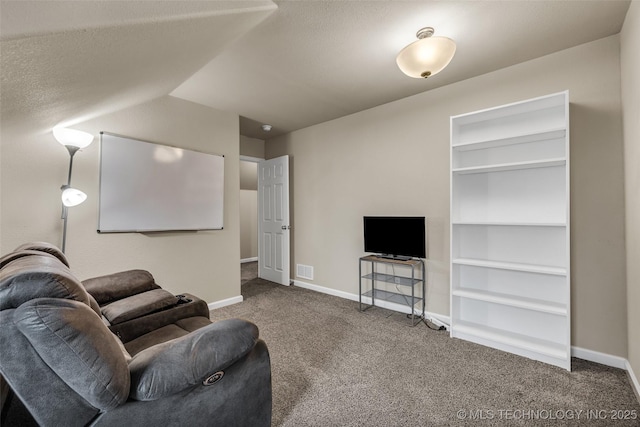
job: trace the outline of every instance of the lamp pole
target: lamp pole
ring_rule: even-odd
[[[87,196],[81,191],[70,187],[72,174],[73,160],[74,156],[77,151],[90,145],[93,140],[93,135],[87,132],[61,127],[54,127],[52,131],[54,138],[68,150],[70,157],[68,176],[66,184],[61,187],[62,193],[62,212],[61,217],[63,220],[63,233],[61,249],[63,253],[65,252],[66,242],[67,223],[68,213],[68,207],[77,205],[83,202]]]
[[[73,159],[75,154],[79,149],[79,147],[69,145],[65,145],[69,153],[70,157],[68,177],[67,184],[62,186],[60,190],[63,190],[70,187],[71,181],[73,163]],[[64,254],[66,245],[67,224],[68,216],[68,207],[62,202],[62,213],[61,217],[63,220],[63,233],[61,250]]]

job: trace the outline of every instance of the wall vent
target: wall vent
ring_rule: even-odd
[[[296,264],[296,276],[304,279],[313,280],[314,276],[314,268],[315,267],[306,265],[300,264]]]

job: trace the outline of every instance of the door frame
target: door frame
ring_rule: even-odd
[[[270,159],[248,156],[244,155],[240,155],[239,160],[258,164]],[[259,221],[260,214],[259,211],[260,205],[259,201],[262,196],[262,192],[259,185],[257,185],[258,208],[257,216]],[[261,254],[262,250],[258,242],[258,273],[260,270]],[[289,250],[289,283],[284,286],[290,285],[292,280],[290,269],[291,269],[291,253]],[[293,223],[292,222],[291,213],[291,206],[289,202],[289,224]],[[257,231],[258,235],[256,236],[259,243],[260,240],[260,228],[258,223]],[[289,246],[291,243],[291,236],[289,233]],[[290,180],[290,174],[289,177],[289,192],[291,183]],[[289,170],[291,165],[289,160]],[[259,166],[258,168],[258,174],[259,172]]]

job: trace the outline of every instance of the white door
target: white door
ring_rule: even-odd
[[[288,155],[259,162],[258,169],[258,273],[260,278],[284,285],[290,285],[290,235],[289,212],[289,160]]]

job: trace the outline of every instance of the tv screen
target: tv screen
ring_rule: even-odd
[[[395,216],[391,217],[375,216],[366,216],[363,218],[364,232],[364,251],[370,253],[374,253],[385,257],[405,259],[414,257],[419,258],[426,258],[425,231],[425,217],[415,217]]]

